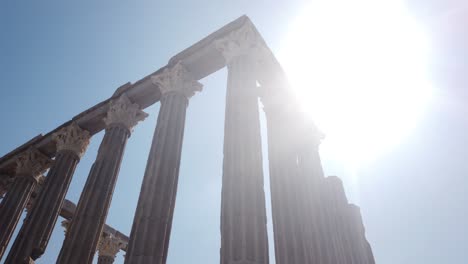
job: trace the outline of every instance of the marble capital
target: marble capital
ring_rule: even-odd
[[[170,92],[175,92],[183,94],[188,99],[192,97],[196,92],[201,92],[203,85],[194,78],[191,75],[182,64],[183,63],[179,62],[171,68],[168,68],[163,71],[162,74],[156,75],[151,77],[153,84],[157,85],[161,91],[162,95],[166,94]]]
[[[16,162],[17,166],[16,171],[16,176],[33,176],[37,180],[41,173],[45,171],[49,167],[52,162],[50,158],[43,154],[38,150],[32,147],[25,151],[27,152],[22,153],[17,157]]]
[[[107,116],[104,120],[107,127],[117,124],[120,124],[124,126],[131,132],[138,122],[143,121],[148,115],[147,113],[143,112],[138,104],[132,103],[125,93],[117,99],[110,102],[109,109],[107,113]]]
[[[123,245],[122,241],[113,235],[111,234],[102,234],[100,238],[98,244],[98,248],[97,246],[99,256],[102,256],[115,257],[118,252],[119,252]]]
[[[70,227],[70,220],[66,219],[62,221],[61,224],[61,225],[64,229],[64,234],[66,235]]]
[[[222,38],[215,40],[214,43],[216,49],[220,51],[224,57],[227,64],[230,64],[234,58],[245,55],[250,56],[256,60],[264,60],[264,58],[268,58],[268,49],[258,33],[251,22],[246,22],[242,27],[236,30],[231,32],[227,35]]]
[[[59,131],[53,134],[53,138],[56,142],[57,146],[57,152],[64,150],[69,150],[76,154],[77,156],[81,158],[90,142],[90,133],[85,130],[80,128],[77,124],[73,122],[72,124],[68,126],[63,128]]]

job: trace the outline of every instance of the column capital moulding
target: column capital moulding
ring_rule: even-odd
[[[100,256],[115,257],[118,252],[126,246],[125,243],[118,238],[111,234],[105,234],[103,233],[100,238],[98,244],[97,251],[98,249],[98,255]]]
[[[194,78],[187,70],[182,64],[182,62],[177,62],[174,66],[170,68],[166,68],[161,74],[153,76],[151,78],[153,84],[159,87],[162,95],[172,92],[183,94],[187,99],[191,98],[196,92],[202,91],[203,85]]]
[[[126,94],[122,94],[118,99],[111,100],[107,114],[107,115],[104,119],[107,128],[114,125],[122,125],[132,132],[134,127],[139,122],[144,120],[148,115],[148,114],[141,110],[139,105],[135,103],[132,103]]]
[[[43,154],[35,148],[31,147],[27,151],[22,153],[17,157],[16,162],[17,167],[16,168],[16,176],[30,176],[34,177],[37,182],[39,176],[49,167],[52,162],[50,158]]]
[[[248,56],[258,63],[264,60],[268,60],[273,55],[264,42],[262,38],[255,29],[254,25],[248,20],[239,28],[231,32],[225,36],[221,38],[214,41],[214,45],[217,50],[222,53],[223,56],[227,65],[231,63],[234,58],[241,56]]]
[[[91,137],[89,132],[80,128],[76,123],[77,122],[72,122],[72,124],[63,128],[57,132],[52,135],[52,136],[55,141],[57,145],[57,152],[64,150],[68,150],[71,151],[81,158],[90,142],[90,137]]]

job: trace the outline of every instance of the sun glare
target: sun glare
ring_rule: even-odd
[[[279,59],[284,66],[292,85],[301,101],[303,108],[326,135],[321,151],[342,161],[355,168],[371,160],[402,141],[415,125],[428,103],[431,96],[431,86],[426,72],[428,65],[429,43],[424,33],[408,12],[403,3],[396,0],[315,0],[313,4],[302,11],[291,25],[279,55]]]

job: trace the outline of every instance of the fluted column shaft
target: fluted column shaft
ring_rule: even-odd
[[[352,242],[351,247],[353,258],[353,264],[375,264],[375,261],[371,247],[365,236],[365,229],[363,224],[361,215],[359,207],[352,204],[349,204],[347,209],[348,231],[349,231],[348,236]]]
[[[2,256],[8,244],[8,243],[26,204],[37,182],[34,178],[30,177],[20,177],[15,180],[11,188],[8,192],[5,197],[2,201],[2,205],[0,213],[0,257]]]
[[[222,185],[221,230],[221,264],[228,264],[239,263],[264,264],[268,263],[268,245],[266,225],[266,213],[263,180],[262,156],[258,102],[258,90],[256,84],[254,62],[248,55],[243,55],[233,58],[228,64],[228,80],[226,102],[223,173]]]
[[[357,242],[355,241],[348,241],[346,227],[349,219],[343,217],[347,212],[348,203],[342,182],[337,176],[329,176],[325,178],[325,188],[322,188],[327,191],[327,197],[328,199],[327,206],[330,215],[329,218],[329,223],[333,232],[331,235],[334,240],[334,263],[339,264],[352,264],[352,258],[349,253],[351,252],[349,249],[350,244]]]
[[[112,102],[106,120],[107,127],[95,161],[92,166],[84,188],[79,200],[75,214],[70,223],[69,231],[67,231],[63,245],[57,260],[57,264],[88,264],[92,262],[103,227],[105,223],[112,196],[119,171],[126,144],[131,132],[131,128],[135,125],[137,121],[136,117],[140,110],[138,106],[131,103],[127,97],[124,95],[117,100]]]
[[[308,245],[312,247],[310,251],[309,258],[309,263],[326,264],[336,264],[334,261],[334,254],[333,231],[330,222],[330,214],[327,205],[327,192],[325,189],[325,180],[318,148],[322,137],[314,125],[308,125],[307,121],[301,120],[298,129],[302,136],[300,136],[302,143],[298,150],[298,161],[300,173],[301,193],[306,204],[304,214],[306,240]]]
[[[125,264],[144,264],[149,263],[162,264],[166,262],[177,190],[180,163],[186,113],[189,98],[195,90],[201,89],[201,85],[194,80],[189,78],[187,73],[180,63],[173,68],[166,70],[163,74],[152,79],[162,92],[161,105],[150,151],[130,237]]]
[[[37,177],[46,167],[49,162],[48,158],[43,155],[36,150],[29,150],[18,158],[17,164],[16,179],[2,201],[2,205],[0,208],[0,259],[1,259],[9,242],[17,224],[34,188],[37,184]]]
[[[305,241],[304,221],[311,219],[304,219],[305,210],[311,210],[308,208],[304,208],[305,198],[301,193],[302,183],[299,179],[299,174],[297,158],[297,145],[298,139],[295,126],[298,116],[292,112],[292,102],[288,102],[288,98],[282,98],[285,102],[275,104],[271,99],[263,98],[267,120],[268,138],[269,168],[272,205],[273,226],[274,230],[275,254],[276,264],[307,264],[309,255],[313,245],[309,245],[315,241]],[[271,90],[264,95],[267,97],[274,97],[278,91]]]
[[[92,167],[83,191],[77,206],[76,212],[70,223],[70,228],[66,235],[57,263],[66,264],[83,264],[92,263],[98,240],[104,225],[121,162],[125,146],[130,133],[127,128],[120,126],[114,126],[106,129],[104,137],[99,149],[98,155],[95,162]]]
[[[30,263],[30,259],[35,260],[44,253],[61,209],[75,169],[89,141],[89,133],[80,129],[77,125],[73,124],[54,135],[55,140],[58,141],[58,152],[56,155],[55,161],[49,171],[42,189],[26,219],[14,243],[5,263],[9,264]]]

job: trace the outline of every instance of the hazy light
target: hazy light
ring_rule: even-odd
[[[304,108],[326,134],[326,138],[322,145],[322,151],[332,155],[354,167],[372,159],[399,142],[414,126],[430,99],[431,89],[426,72],[428,61],[429,45],[425,35],[408,13],[403,3],[396,0],[381,1],[377,0],[316,0],[314,4],[305,9],[290,26],[289,32],[284,41],[279,57],[287,72],[293,87],[297,92]]]

